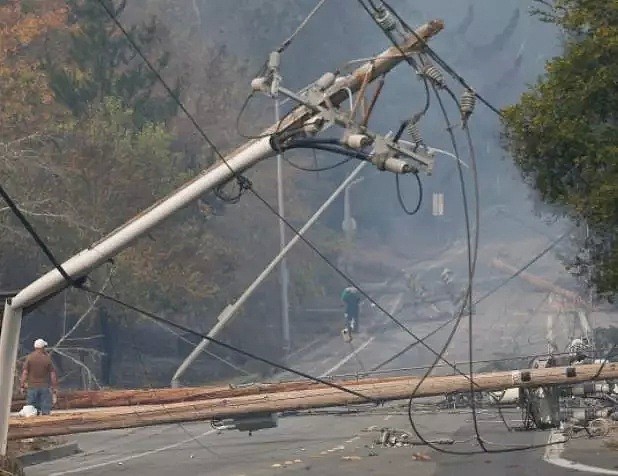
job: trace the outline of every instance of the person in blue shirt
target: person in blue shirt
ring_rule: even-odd
[[[345,307],[344,313],[346,322],[343,332],[344,336],[347,340],[351,340],[352,332],[358,332],[358,322],[361,297],[360,293],[357,288],[350,286],[344,289],[341,295],[341,299]]]

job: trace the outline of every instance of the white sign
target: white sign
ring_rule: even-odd
[[[442,193],[435,193],[434,191],[433,195],[432,212],[433,216],[443,216],[444,214],[444,194]]]

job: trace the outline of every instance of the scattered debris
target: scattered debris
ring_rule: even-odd
[[[380,436],[376,442],[378,445],[385,447],[397,447],[410,446],[415,443],[411,439],[412,435],[402,430],[383,428],[381,431]]]
[[[421,453],[415,453],[412,455],[414,460],[421,461],[431,461],[431,457],[429,455]]]
[[[362,458],[359,456],[342,456],[342,460],[351,461],[361,460]]]

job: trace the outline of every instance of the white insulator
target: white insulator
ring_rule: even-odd
[[[473,112],[475,108],[476,102],[476,96],[473,91],[469,90],[465,90],[460,99],[460,108],[463,119],[467,119]]]
[[[269,56],[268,67],[269,69],[274,70],[278,69],[280,65],[280,53],[277,51],[272,51]]]
[[[410,121],[406,127],[407,132],[412,141],[415,145],[422,144],[423,140],[418,126],[418,122],[416,122]]]
[[[385,9],[382,9],[375,13],[375,18],[383,30],[388,31],[393,31],[396,27],[396,22],[391,12]]]
[[[335,87],[338,88],[342,86],[348,81],[349,77],[349,75],[345,75],[347,76],[338,76],[335,81],[334,84]]]
[[[322,90],[324,90],[328,88],[333,85],[336,79],[336,78],[335,74],[331,72],[328,72],[324,74],[316,81],[316,86]]]
[[[412,167],[408,163],[401,159],[389,157],[384,162],[382,166],[384,170],[398,174],[403,174],[412,172]]]
[[[423,69],[422,74],[423,74],[441,88],[445,86],[444,78],[442,72],[436,67],[432,65],[428,65]]]
[[[263,77],[256,77],[258,78],[254,78],[251,82],[251,86],[254,92],[263,92],[267,90],[268,90],[268,82],[267,78]]]
[[[345,144],[351,148],[356,149],[361,149],[371,144],[372,141],[371,138],[363,134],[351,134],[345,138]]]

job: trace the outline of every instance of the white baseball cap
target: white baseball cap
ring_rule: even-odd
[[[34,348],[36,349],[41,348],[45,348],[48,344],[46,341],[40,338],[38,339],[36,339],[34,343]]]

